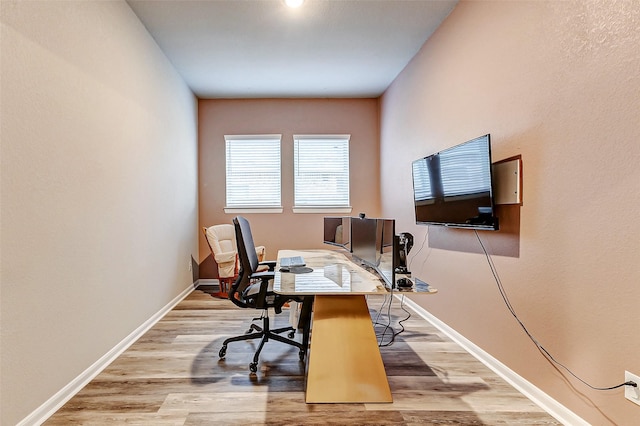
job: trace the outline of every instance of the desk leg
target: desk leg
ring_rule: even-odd
[[[300,316],[298,322],[298,328],[302,330],[303,335],[302,344],[305,357],[308,352],[309,344],[309,340],[311,325],[311,318],[314,300],[314,296],[305,296],[302,303],[302,307],[300,312]]]
[[[364,296],[316,296],[314,304],[313,329],[309,356],[306,395],[306,403],[373,403],[392,402],[392,397],[367,304]]]

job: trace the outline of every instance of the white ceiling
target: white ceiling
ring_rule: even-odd
[[[128,0],[128,3],[195,94],[200,98],[330,97],[377,97],[385,90],[455,6],[458,0],[307,0],[300,9],[287,8],[281,0]]]

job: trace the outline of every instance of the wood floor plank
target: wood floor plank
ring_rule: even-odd
[[[257,424],[270,425],[337,425],[341,426],[350,425],[355,425],[359,426],[366,425],[370,426],[385,425],[396,425],[405,424],[402,413],[390,411],[383,412],[371,411],[355,411],[351,412],[341,412],[339,417],[328,415],[324,412],[317,412],[305,413],[299,412],[274,414],[270,412],[262,413],[260,416],[256,413],[249,413],[245,416],[240,413],[228,413],[221,415],[214,420],[206,413],[200,413],[190,414],[185,422],[185,426],[194,426],[218,424],[231,425],[253,425]]]
[[[106,411],[102,412],[98,411],[87,411],[85,412],[75,412],[66,414],[62,413],[56,415],[45,423],[50,426],[71,426],[75,425],[92,426],[119,425],[125,424],[130,425],[179,426],[185,425],[185,423],[188,413],[172,413],[168,414],[150,413],[117,413]]]
[[[382,345],[380,351],[393,397],[392,404],[304,404],[305,364],[298,361],[298,349],[272,340],[267,343],[261,356],[257,374],[251,376],[248,367],[257,346],[256,342],[234,342],[229,344],[225,359],[219,359],[218,352],[225,338],[244,333],[259,312],[240,309],[227,300],[212,298],[207,292],[198,289],[188,296],[83,389],[46,421],[44,425],[108,425],[113,424],[194,426],[203,425],[281,425],[285,424],[344,425],[555,425],[559,423],[419,316],[413,315],[402,323],[405,329],[390,346],[386,346],[395,332],[400,330],[398,323],[409,315],[395,300],[389,311],[382,296],[368,297],[369,312],[376,323],[374,328]],[[273,327],[288,325],[288,311],[273,319]]]

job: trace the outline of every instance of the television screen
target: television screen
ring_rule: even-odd
[[[415,215],[417,224],[440,225],[464,228],[498,230],[498,222],[494,214],[490,136],[488,134],[453,147],[414,161],[412,165]]]

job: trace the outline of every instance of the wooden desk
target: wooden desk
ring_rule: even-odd
[[[274,291],[283,294],[304,296],[315,295],[313,323],[307,368],[306,403],[388,403],[393,401],[365,297],[366,294],[386,294],[387,290],[379,278],[350,261],[343,253],[329,250],[297,251],[283,250],[278,253],[278,260],[274,282]],[[313,271],[306,273],[278,273],[280,258],[301,255]]]
[[[342,252],[333,250],[279,250],[274,283],[274,292],[291,295],[351,295],[384,294],[388,292],[382,280],[376,275],[364,269],[347,258]],[[280,258],[291,256],[303,256],[306,266],[314,270],[307,273],[280,273]]]

